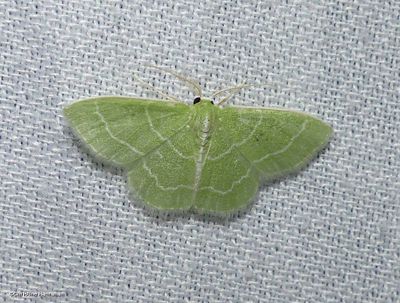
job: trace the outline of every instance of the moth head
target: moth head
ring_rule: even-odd
[[[195,105],[200,103],[204,104],[206,103],[214,105],[214,102],[212,100],[206,99],[202,99],[201,97],[197,96],[196,96],[193,101],[194,106]]]

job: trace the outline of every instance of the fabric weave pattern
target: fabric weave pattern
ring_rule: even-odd
[[[2,302],[26,301],[91,302],[398,302],[400,298],[399,280],[400,105],[400,3],[396,1],[338,1],[190,1],[4,1],[0,0],[0,285]],[[200,81],[206,95],[220,88],[244,82],[271,86],[242,91],[229,103],[250,106],[277,106],[306,111],[331,124],[335,131],[332,141],[316,160],[298,174],[262,187],[254,205],[246,212],[228,220],[220,220],[193,215],[156,217],[129,198],[124,172],[103,166],[85,152],[66,125],[62,115],[62,107],[78,99],[101,95],[155,96],[132,80],[132,72],[140,71],[139,75],[165,92],[191,103],[193,94],[171,77],[142,67],[146,64],[154,64],[174,69]]]

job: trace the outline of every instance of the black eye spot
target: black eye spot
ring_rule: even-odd
[[[209,102],[214,105],[214,102],[212,101]]]
[[[193,101],[193,104],[196,104],[200,102],[201,100],[201,98],[199,97],[195,97]]]

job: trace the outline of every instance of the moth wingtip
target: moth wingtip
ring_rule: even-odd
[[[63,116],[68,119],[70,118],[72,110],[72,105],[69,105],[65,106],[62,110]]]

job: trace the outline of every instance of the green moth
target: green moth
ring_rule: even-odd
[[[228,106],[222,107],[221,103],[215,104],[209,99],[195,97],[193,106],[184,103],[124,97],[98,97],[79,101],[65,108],[64,113],[70,125],[79,137],[98,158],[110,164],[124,168],[127,172],[129,187],[138,198],[146,205],[159,210],[191,210],[201,213],[214,213],[225,214],[234,212],[248,205],[257,192],[261,180],[267,182],[294,172],[305,166],[327,143],[332,133],[332,128],[322,121],[307,114],[284,109]]]

